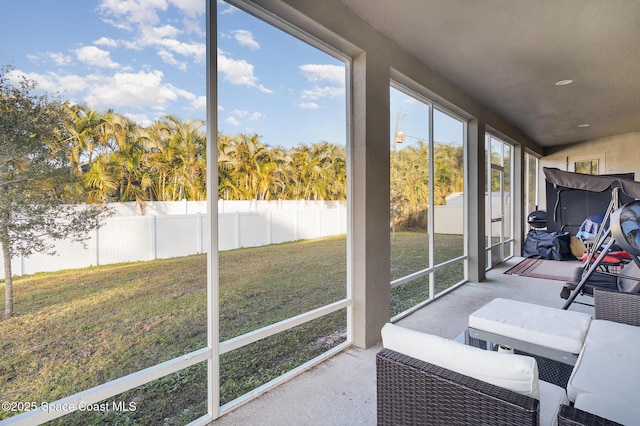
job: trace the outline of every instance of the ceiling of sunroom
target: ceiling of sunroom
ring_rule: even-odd
[[[475,98],[479,103],[492,109],[542,147],[567,144],[602,137],[640,131],[640,3],[632,0],[421,0],[341,0],[345,5],[454,84]]]

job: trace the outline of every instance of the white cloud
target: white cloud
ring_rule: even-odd
[[[345,92],[344,87],[337,87],[327,86],[325,87],[315,87],[311,89],[305,90],[302,92],[301,97],[304,99],[308,99],[315,100],[323,98],[336,98],[344,96]]]
[[[39,65],[42,63],[43,59],[49,59],[53,61],[56,65],[61,66],[68,65],[73,63],[73,58],[69,55],[64,54],[60,52],[45,52],[47,53],[26,54],[27,59],[32,62]]]
[[[37,88],[49,93],[62,94],[75,94],[80,93],[88,88],[89,85],[85,78],[77,75],[59,75],[53,72],[49,72],[45,74],[31,73],[26,73],[19,70],[14,70],[8,74],[10,80],[15,82],[19,81],[19,77],[23,76],[29,80],[37,82]]]
[[[25,55],[28,60],[34,63],[39,64],[40,60],[40,56],[35,54],[27,54]]]
[[[232,32],[233,36],[240,45],[256,50],[260,49],[259,43],[254,39],[253,35],[250,31],[244,30],[236,30]]]
[[[54,95],[61,95],[72,102],[85,103],[98,110],[112,109],[134,119],[138,122],[153,119],[155,115],[180,107],[188,114],[203,115],[206,110],[206,96],[196,96],[198,80],[201,76],[201,66],[195,68],[194,63],[204,64],[206,57],[206,47],[203,31],[197,31],[202,24],[206,0],[99,0],[97,13],[100,18],[125,31],[100,34],[84,42],[92,44],[76,44],[66,51],[37,53],[27,56],[30,60],[40,64],[48,63],[50,72],[40,71],[25,76],[30,79],[38,82],[38,88]],[[168,70],[164,75],[157,67],[167,70],[170,66],[162,65],[160,61],[182,71],[194,66],[193,74],[171,84],[167,80],[171,74]],[[271,92],[262,86],[258,80],[249,78],[250,86],[266,92]],[[133,54],[131,62],[121,58]],[[140,53],[129,50],[138,49]],[[188,86],[191,91],[183,90]]]
[[[316,83],[325,82],[326,86],[321,86],[317,85],[309,89],[303,90],[300,95],[302,99],[312,101],[327,98],[331,99],[343,97],[345,93],[345,66],[324,64],[306,64],[299,67],[302,74],[309,82]],[[314,102],[301,102],[298,106],[304,109],[316,109],[320,106]]]
[[[149,44],[150,45],[158,43],[160,39],[161,40],[165,38],[175,38],[179,35],[181,31],[173,25],[165,25],[158,27],[149,25],[145,25],[140,28],[141,37],[141,41],[145,44]]]
[[[94,40],[94,44],[98,46],[110,47],[113,48],[118,46],[118,41],[114,39],[106,37],[102,37],[95,41]]]
[[[191,105],[192,109],[205,113],[206,111],[206,96],[198,96],[191,100]]]
[[[223,121],[229,125],[238,126],[242,126],[244,121],[245,122],[247,121],[254,122],[265,118],[264,114],[257,112],[252,112],[245,110],[235,109],[229,112],[229,116]],[[219,106],[218,110],[220,111],[223,109]]]
[[[150,126],[153,122],[154,120],[150,118],[147,114],[142,113],[138,114],[126,113],[127,114],[123,114],[123,115],[131,120],[136,123],[144,127]]]
[[[108,16],[113,16],[114,20],[109,20],[108,22],[120,28],[130,28],[127,23],[140,23],[155,24],[159,22],[157,11],[163,11],[167,9],[168,5],[166,0],[103,0],[98,8]]]
[[[66,55],[58,52],[51,52],[47,54],[54,62],[55,63],[60,66],[63,65],[67,65],[72,63],[73,59],[70,55]]]
[[[110,52],[101,49],[95,46],[85,46],[80,48],[75,51],[77,59],[85,64],[103,68],[119,68],[119,64],[113,61],[110,57]]]
[[[185,33],[195,33],[205,36],[197,17],[205,12],[205,0],[170,0],[171,4],[179,9],[186,17],[183,21],[184,28],[180,29],[174,25],[158,25],[160,21],[159,13],[167,10],[169,4],[168,0],[103,0],[99,9],[107,17],[103,20],[118,28],[131,32],[136,31],[136,36],[132,39],[119,41],[122,45],[129,49],[140,50],[151,47],[158,50],[160,56],[165,62],[173,65],[184,71],[188,65],[184,62],[176,59],[170,59],[166,53],[177,54],[190,58],[200,63],[204,63],[206,52],[205,42],[185,41],[178,40]]]
[[[112,76],[102,76],[102,83],[94,82],[85,98],[87,102],[93,105],[108,105],[116,108],[121,107],[134,107],[138,108],[149,107],[156,109],[163,109],[169,101],[175,101],[178,97],[175,88],[162,82],[163,75],[162,72],[156,70],[149,72],[127,73],[117,73]]]
[[[249,113],[249,112],[245,110],[241,110],[235,109],[229,113],[237,117],[242,118],[246,117]]]
[[[220,14],[225,15],[234,13],[239,10],[235,7],[221,0],[217,0],[217,4],[222,5],[227,7],[226,9],[222,10]]]
[[[306,64],[299,67],[305,77],[311,82],[317,82],[323,80],[327,80],[335,84],[343,86],[345,85],[345,70],[344,66],[323,64]]]
[[[233,59],[227,57],[219,48],[217,52],[218,72],[223,74],[225,80],[234,85],[239,85],[257,88],[264,93],[272,93],[274,92],[258,83],[258,79],[254,74],[254,66],[246,61]]]
[[[241,125],[240,121],[235,118],[236,117],[229,117],[224,120],[225,124],[226,123],[233,126],[239,126]]]
[[[62,75],[51,72],[46,74],[25,73],[14,69],[13,76],[24,75],[30,80],[38,81],[38,88],[51,93],[63,93],[69,96],[80,96],[84,102],[99,110],[112,108],[116,110],[120,108],[150,108],[156,110],[163,110],[171,102],[181,99],[185,99],[195,107],[202,105],[204,97],[199,97],[190,92],[176,87],[163,81],[163,72],[156,70],[145,72],[119,72],[111,76],[102,74],[74,75]]]
[[[186,71],[187,67],[186,63],[177,60],[172,53],[165,50],[160,50],[159,52],[158,50],[158,55],[162,60],[164,62],[170,65],[171,65],[175,66],[182,71]]]
[[[315,109],[319,108],[319,105],[313,102],[308,102],[306,103],[302,103],[298,104],[299,107],[303,109]]]
[[[166,38],[158,42],[157,44],[166,48],[174,52],[175,53],[180,54],[186,57],[190,57],[194,59],[198,62],[204,63],[206,56],[206,43],[188,43],[180,42],[177,40]]]
[[[251,121],[255,121],[260,119],[264,117],[260,112],[254,112],[252,113],[248,111],[244,110],[239,110],[235,109],[229,113],[237,118],[246,118],[250,120]]]
[[[184,17],[183,22],[184,32],[188,34],[196,34],[205,38],[206,34],[206,30],[204,28],[204,26],[199,18],[190,18]]]
[[[205,0],[170,0],[171,4],[179,9],[189,17],[194,17],[200,14],[205,13]]]

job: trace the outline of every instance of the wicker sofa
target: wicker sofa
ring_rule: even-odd
[[[582,415],[581,410],[596,414],[604,418],[615,420],[626,425],[640,425],[640,396],[638,384],[640,380],[640,312],[640,293],[626,293],[603,289],[594,289],[595,315],[586,337],[585,342],[567,385],[568,396],[576,412],[573,418],[578,418]],[[571,413],[570,409],[565,409],[565,413]],[[564,423],[571,425],[580,423]]]
[[[377,425],[440,425],[444,426],[493,425],[491,426],[539,425],[539,400],[431,364],[388,349],[384,349],[377,354],[376,364],[377,374]],[[620,424],[567,405],[561,405],[557,420],[558,426],[615,426]]]
[[[478,424],[497,425],[529,425],[548,424],[548,413],[546,423],[541,423],[540,400],[470,376],[444,367],[438,362],[429,362],[412,355],[411,351],[385,344],[385,348],[378,353],[376,358],[377,376],[377,412],[379,425],[474,425]],[[595,319],[631,325],[640,327],[640,295],[596,289],[594,293],[595,309]],[[562,402],[553,418],[561,426],[594,425],[611,426],[621,424],[585,410],[595,411],[588,404],[580,409]],[[434,351],[438,350],[438,344],[429,346]]]
[[[470,425],[483,424],[500,426],[525,425],[538,425],[539,401],[535,399],[431,364],[388,349],[383,349],[377,356],[376,362],[377,374],[377,413],[378,425]]]
[[[556,421],[560,405],[569,403],[565,390],[558,386],[539,380],[536,360],[530,356],[504,354],[485,350],[430,334],[408,329],[387,323],[382,331],[384,349],[377,354],[377,378],[378,424],[385,425],[405,424],[452,425],[496,424],[515,425],[554,425]]]

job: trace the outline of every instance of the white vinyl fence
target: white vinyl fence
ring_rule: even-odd
[[[99,228],[92,231],[84,249],[81,244],[64,241],[55,242],[57,255],[35,254],[27,258],[21,256],[12,260],[13,275],[23,275],[46,271],[50,271],[126,262],[142,261],[191,255],[205,252],[208,245],[209,226],[205,202],[156,202],[147,204],[144,216],[134,203],[119,203],[110,205],[115,213]],[[287,202],[283,201],[261,202],[238,202],[220,201],[219,206],[218,238],[220,251],[342,234],[346,234],[346,203],[330,202]],[[0,278],[4,278],[4,267],[0,271]]]
[[[109,206],[115,212],[101,227],[91,232],[85,248],[80,244],[63,241],[55,242],[57,255],[35,254],[27,258],[19,257],[12,259],[13,275],[22,275],[109,264],[185,256],[205,252],[208,246],[209,224],[205,202],[182,202],[148,202],[143,215],[136,203],[114,203]],[[218,248],[223,251],[245,247],[252,247],[299,240],[346,234],[347,215],[345,202],[283,201],[218,201]],[[463,207],[454,204],[435,207],[435,233],[452,234],[463,234]],[[4,267],[0,271],[0,279],[4,277]]]

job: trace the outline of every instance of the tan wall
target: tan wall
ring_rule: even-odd
[[[640,181],[640,132],[627,134],[604,138],[596,139],[565,147],[540,159],[540,167],[554,167],[563,170],[570,170],[569,163],[571,159],[580,158],[585,159],[591,156],[603,158],[605,163],[604,171],[600,171],[600,174],[635,173],[635,180]],[[540,206],[544,206],[546,202],[545,191],[545,181],[544,174],[540,173]]]

